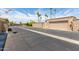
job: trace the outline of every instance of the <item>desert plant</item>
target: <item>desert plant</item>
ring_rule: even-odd
[[[38,22],[40,22],[40,20],[41,14],[38,12],[36,13],[38,17]]]
[[[35,23],[35,21],[31,20],[25,24],[28,26],[32,26],[33,23]]]
[[[45,14],[45,19],[49,17],[47,16],[49,15]]]

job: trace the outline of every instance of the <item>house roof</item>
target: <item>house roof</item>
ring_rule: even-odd
[[[8,19],[4,18],[0,18],[0,22],[8,23],[9,22]]]
[[[69,20],[66,18],[77,18],[73,16],[68,16],[70,17],[64,17],[51,19],[46,20],[47,23],[47,21],[50,22],[65,22]]]

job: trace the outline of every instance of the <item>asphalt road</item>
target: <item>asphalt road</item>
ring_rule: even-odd
[[[7,40],[5,45],[5,49],[3,50],[8,51],[79,51],[79,45],[78,45],[68,42],[61,40],[56,39],[58,38],[53,38],[48,36],[42,35],[38,33],[36,33],[23,29],[16,27],[12,27],[12,30],[14,31],[10,32],[9,32]],[[76,40],[79,40],[79,33],[77,32],[70,32],[55,30],[50,30],[42,29],[30,28],[26,27],[26,29],[30,29],[43,32],[45,33],[49,33],[50,34],[64,37]]]

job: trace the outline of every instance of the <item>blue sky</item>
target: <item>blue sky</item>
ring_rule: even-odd
[[[40,14],[42,14],[41,18],[42,17],[41,21],[44,22],[46,20],[44,15],[47,14],[49,19],[50,17],[50,9],[48,8],[0,8],[0,17],[3,18],[7,18],[11,21],[13,21],[17,23],[22,22],[26,22],[32,20],[33,20],[37,21],[38,19],[36,14],[39,10]],[[52,18],[54,18],[54,14],[56,18],[60,17],[73,16],[77,16],[75,17],[79,18],[79,9],[77,8],[52,8]],[[55,14],[54,10],[56,10],[56,14]],[[9,11],[7,14],[6,12],[9,10]]]

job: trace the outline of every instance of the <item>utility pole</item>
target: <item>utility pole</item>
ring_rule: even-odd
[[[50,8],[50,20],[52,17],[53,14],[53,18],[56,18],[56,9],[54,8]]]
[[[50,8],[50,20],[52,17],[52,8]]]
[[[55,19],[56,17],[56,9],[54,8],[53,10],[54,14],[53,15]]]

